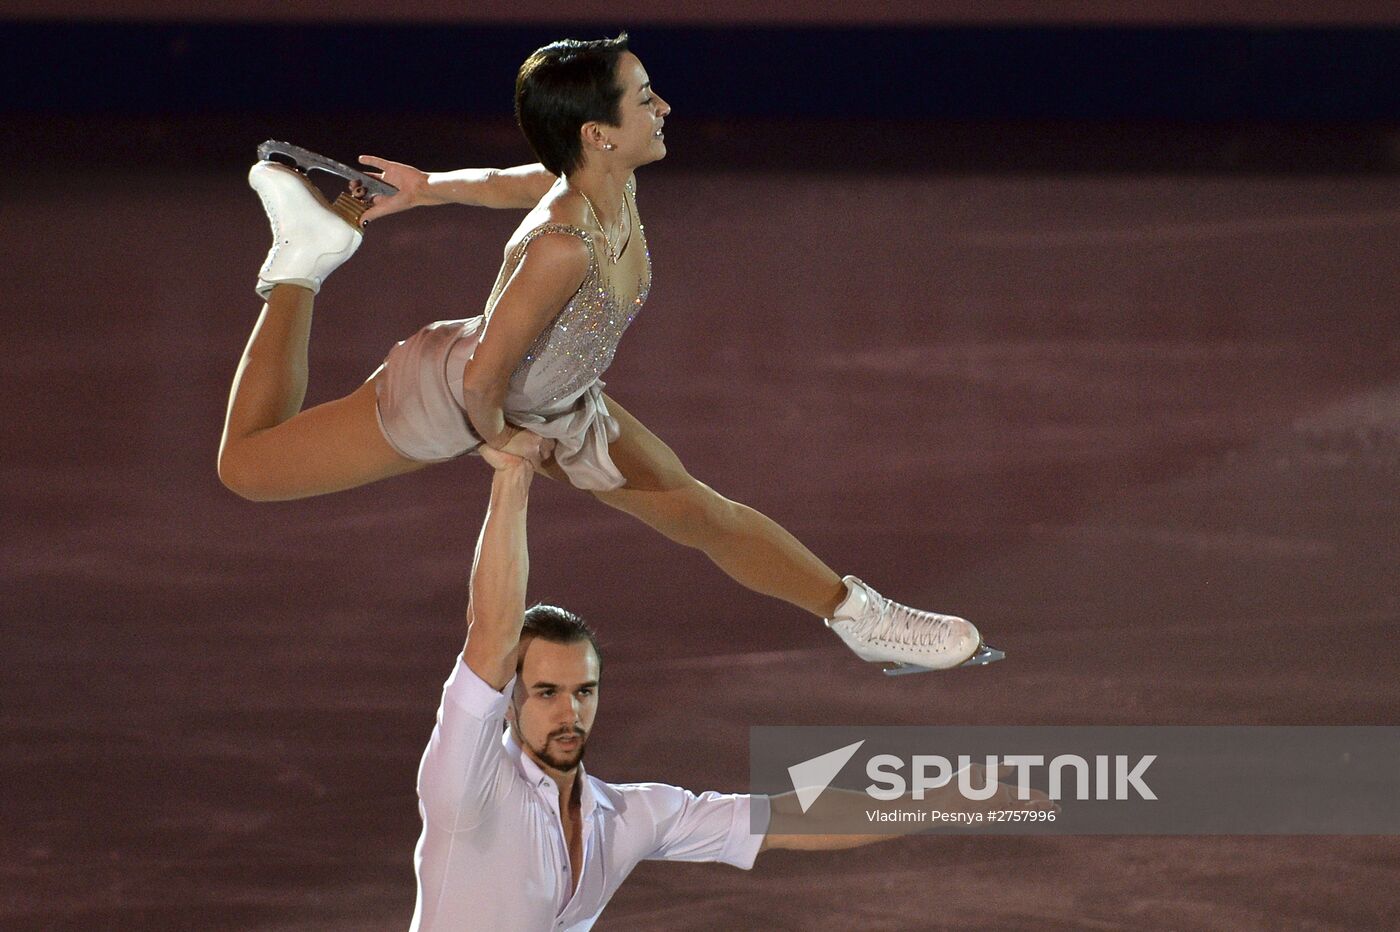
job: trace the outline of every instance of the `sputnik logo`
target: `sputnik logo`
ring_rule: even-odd
[[[862,740],[789,767],[788,771],[802,812],[806,813],[864,743]]]

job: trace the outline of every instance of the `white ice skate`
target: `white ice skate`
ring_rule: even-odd
[[[984,644],[976,627],[965,619],[914,609],[888,599],[854,576],[843,578],[849,594],[826,624],[863,660],[891,664],[884,672],[889,675],[928,672],[962,666],[979,666],[1003,659],[1004,653]]]
[[[272,228],[273,245],[259,273],[256,292],[266,300],[274,285],[283,283],[300,285],[318,293],[325,278],[355,252],[363,238],[358,220],[369,205],[345,192],[332,204],[298,171],[285,165],[265,160],[256,163],[249,171],[249,184],[260,197]]]

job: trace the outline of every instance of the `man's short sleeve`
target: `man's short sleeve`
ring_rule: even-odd
[[[418,791],[425,815],[439,827],[451,831],[467,828],[475,824],[497,790],[498,777],[504,756],[501,741],[505,712],[514,682],[513,678],[500,693],[478,677],[459,655],[457,664],[445,684],[436,724],[419,768]]]
[[[637,794],[629,803],[642,802],[655,818],[656,846],[645,859],[683,861],[719,861],[747,870],[752,867],[765,836],[769,812],[768,797],[708,792],[697,795],[681,788],[662,784],[641,784],[630,788]]]

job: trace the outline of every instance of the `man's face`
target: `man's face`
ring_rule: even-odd
[[[574,770],[581,761],[597,708],[599,669],[598,659],[589,641],[561,644],[531,637],[523,647],[524,653],[520,674],[515,685],[509,718],[516,741],[540,766],[564,773]]]

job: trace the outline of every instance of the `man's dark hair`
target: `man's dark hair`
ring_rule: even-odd
[[[596,121],[615,126],[619,124],[619,104],[623,91],[616,78],[617,61],[628,48],[628,35],[624,32],[612,39],[584,40],[562,40],[538,49],[527,58],[518,72],[515,88],[515,111],[517,121],[534,152],[546,169],[556,175],[565,175],[581,166],[583,153],[578,132],[584,123]]]
[[[525,613],[521,634],[522,643],[526,638],[537,638],[557,644],[569,644],[587,641],[592,647],[601,669],[601,654],[594,631],[581,616],[560,607],[541,603],[530,607]],[[525,655],[522,650],[517,661],[517,675]]]

